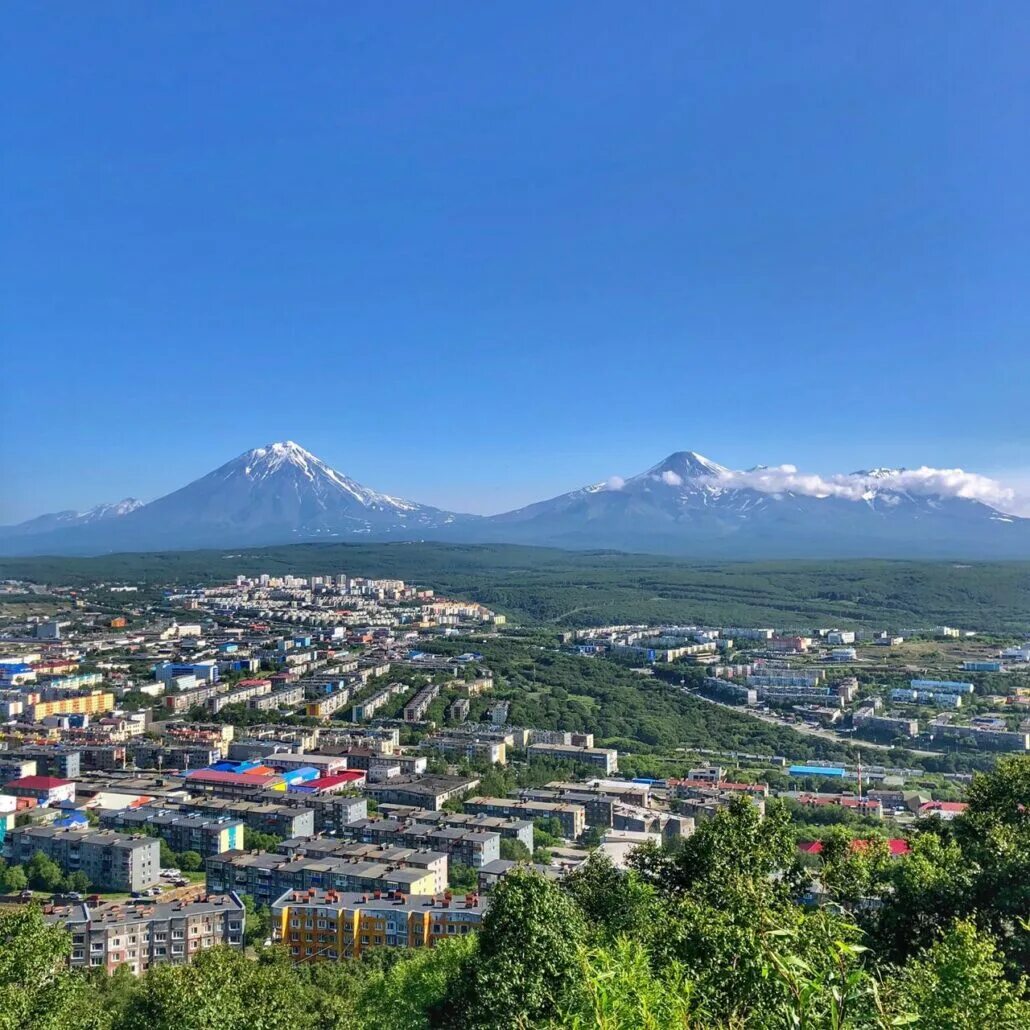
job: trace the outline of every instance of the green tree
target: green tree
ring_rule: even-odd
[[[478,877],[475,870],[461,863],[455,862],[449,866],[448,884],[451,889],[459,891],[475,891],[478,885]]]
[[[36,851],[25,867],[25,872],[30,886],[35,890],[47,892],[53,892],[60,889],[64,876],[60,866],[41,851]]]
[[[282,837],[244,826],[244,849],[274,852],[282,841]]]
[[[6,868],[3,874],[3,886],[6,891],[12,893],[17,893],[28,888],[28,880],[24,868],[19,865],[14,865]]]
[[[502,837],[500,841],[499,850],[501,858],[510,861],[522,861],[527,862],[532,859],[532,854],[529,848],[521,841],[514,838]]]
[[[83,893],[88,892],[91,888],[91,882],[88,876],[82,871],[74,871],[63,878],[60,889],[65,892],[76,892]]]
[[[37,907],[32,906],[12,913],[0,914],[0,1030],[71,1030],[75,1027],[91,1028],[104,1026],[101,1013],[90,1011],[87,981],[67,970],[67,962],[71,952],[71,938],[63,929],[46,923]]]
[[[458,978],[448,999],[454,1010],[457,1026],[490,1028],[538,1025],[551,1019],[572,1002],[579,975],[579,947],[585,936],[584,920],[576,903],[554,883],[528,871],[516,869],[496,886],[479,935],[479,948],[469,973]]]
[[[204,865],[203,858],[197,851],[189,850],[179,853],[178,859],[180,870],[194,872],[202,869]]]
[[[249,946],[262,945],[271,935],[271,912],[269,906],[257,903],[253,896],[248,894],[242,896],[246,914],[245,931],[245,943]]]
[[[972,921],[959,920],[939,940],[902,968],[893,984],[893,1005],[900,1012],[916,1015],[921,1030],[1016,1030],[1030,1026],[1030,1002],[1026,1001],[1027,983],[1021,979],[1013,983],[1004,978],[1004,968],[992,938],[977,929]]]

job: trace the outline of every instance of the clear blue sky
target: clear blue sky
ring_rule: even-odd
[[[674,449],[697,449],[730,466],[787,462],[827,473],[878,464],[961,466],[989,473],[1030,475],[1030,7],[1024,4],[682,3],[75,3],[15,3],[4,8],[2,226],[3,381],[0,522],[133,494],[149,500],[268,440],[293,438],[365,484],[447,507],[490,512],[649,465]]]

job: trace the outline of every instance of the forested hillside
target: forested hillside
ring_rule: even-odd
[[[971,563],[887,561],[806,561],[701,563],[613,552],[577,552],[514,546],[463,546],[425,543],[373,545],[316,544],[234,551],[199,551],[109,555],[98,558],[0,558],[0,577],[79,586],[106,579],[157,584],[219,582],[241,573],[312,575],[343,571],[351,575],[396,576],[495,607],[522,621],[567,626],[586,626],[617,622],[692,622],[805,627],[818,623],[894,628],[925,627],[944,622],[1000,632],[1025,630],[1030,601],[1030,563]]]

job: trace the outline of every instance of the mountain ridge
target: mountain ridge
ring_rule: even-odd
[[[470,543],[508,543],[676,554],[691,557],[1030,557],[1030,519],[1008,514],[988,501],[1004,498],[1006,492],[991,480],[961,470],[873,468],[829,477],[805,474],[790,465],[733,470],[691,450],[674,451],[644,471],[627,478],[615,476],[497,515],[481,516],[452,512],[374,490],[343,474],[295,442],[286,439],[246,451],[203,476],[147,504],[130,499],[80,512],[56,512],[0,529],[0,554],[99,553],[114,550],[166,550],[213,546],[255,546],[317,540],[436,540]]]

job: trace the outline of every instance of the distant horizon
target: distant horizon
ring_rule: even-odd
[[[569,492],[592,486],[619,489],[624,480],[643,473],[673,454],[690,451],[742,475],[735,485],[752,485],[746,481],[749,469],[767,469],[767,479],[773,476],[785,477],[784,490],[816,494],[834,484],[835,478],[851,476],[863,471],[887,468],[916,472],[920,470],[942,474],[936,478],[962,471],[972,483],[972,492],[959,495],[981,500],[1009,514],[1030,518],[1030,475],[994,476],[987,477],[976,469],[938,468],[919,463],[896,465],[872,462],[846,470],[812,469],[794,462],[771,463],[753,462],[739,467],[722,460],[719,454],[702,453],[692,448],[674,448],[652,458],[638,467],[572,483],[546,493],[537,491],[510,505],[479,510],[458,506],[433,498],[417,495],[409,490],[386,489],[382,483],[360,477],[323,454],[315,452],[293,437],[285,437],[280,440],[267,440],[217,461],[209,467],[150,496],[130,490],[87,503],[71,503],[32,511],[21,517],[7,518],[2,515],[6,505],[0,499],[0,525],[16,524],[42,515],[65,511],[84,512],[99,506],[133,500],[146,504],[173,492],[254,450],[282,443],[292,442],[339,472],[374,490],[457,513],[488,516],[498,514]],[[1010,489],[1014,495],[1011,500],[991,495],[992,486]],[[445,476],[438,480],[441,498],[449,497]],[[966,490],[968,485],[964,479],[958,486]],[[547,475],[540,483],[551,481],[553,477]],[[795,480],[803,481],[799,491]],[[981,478],[990,481],[985,485],[980,482]]]
[[[3,365],[6,389],[0,411],[0,524],[134,496],[151,501],[265,441],[291,438],[363,484],[450,510],[489,514],[643,470],[674,449],[694,449],[732,468],[790,464],[825,477],[875,465],[973,470],[1030,497],[1030,429],[1025,396],[1030,374],[1030,208],[1025,199],[1030,173],[1030,9],[1019,5],[873,8],[803,4],[789,15],[769,4],[543,5],[409,5],[396,17],[373,5],[313,2],[300,18],[277,7],[229,0],[198,15],[188,4],[106,10],[68,4],[57,19],[23,4],[5,12],[4,129]]]

